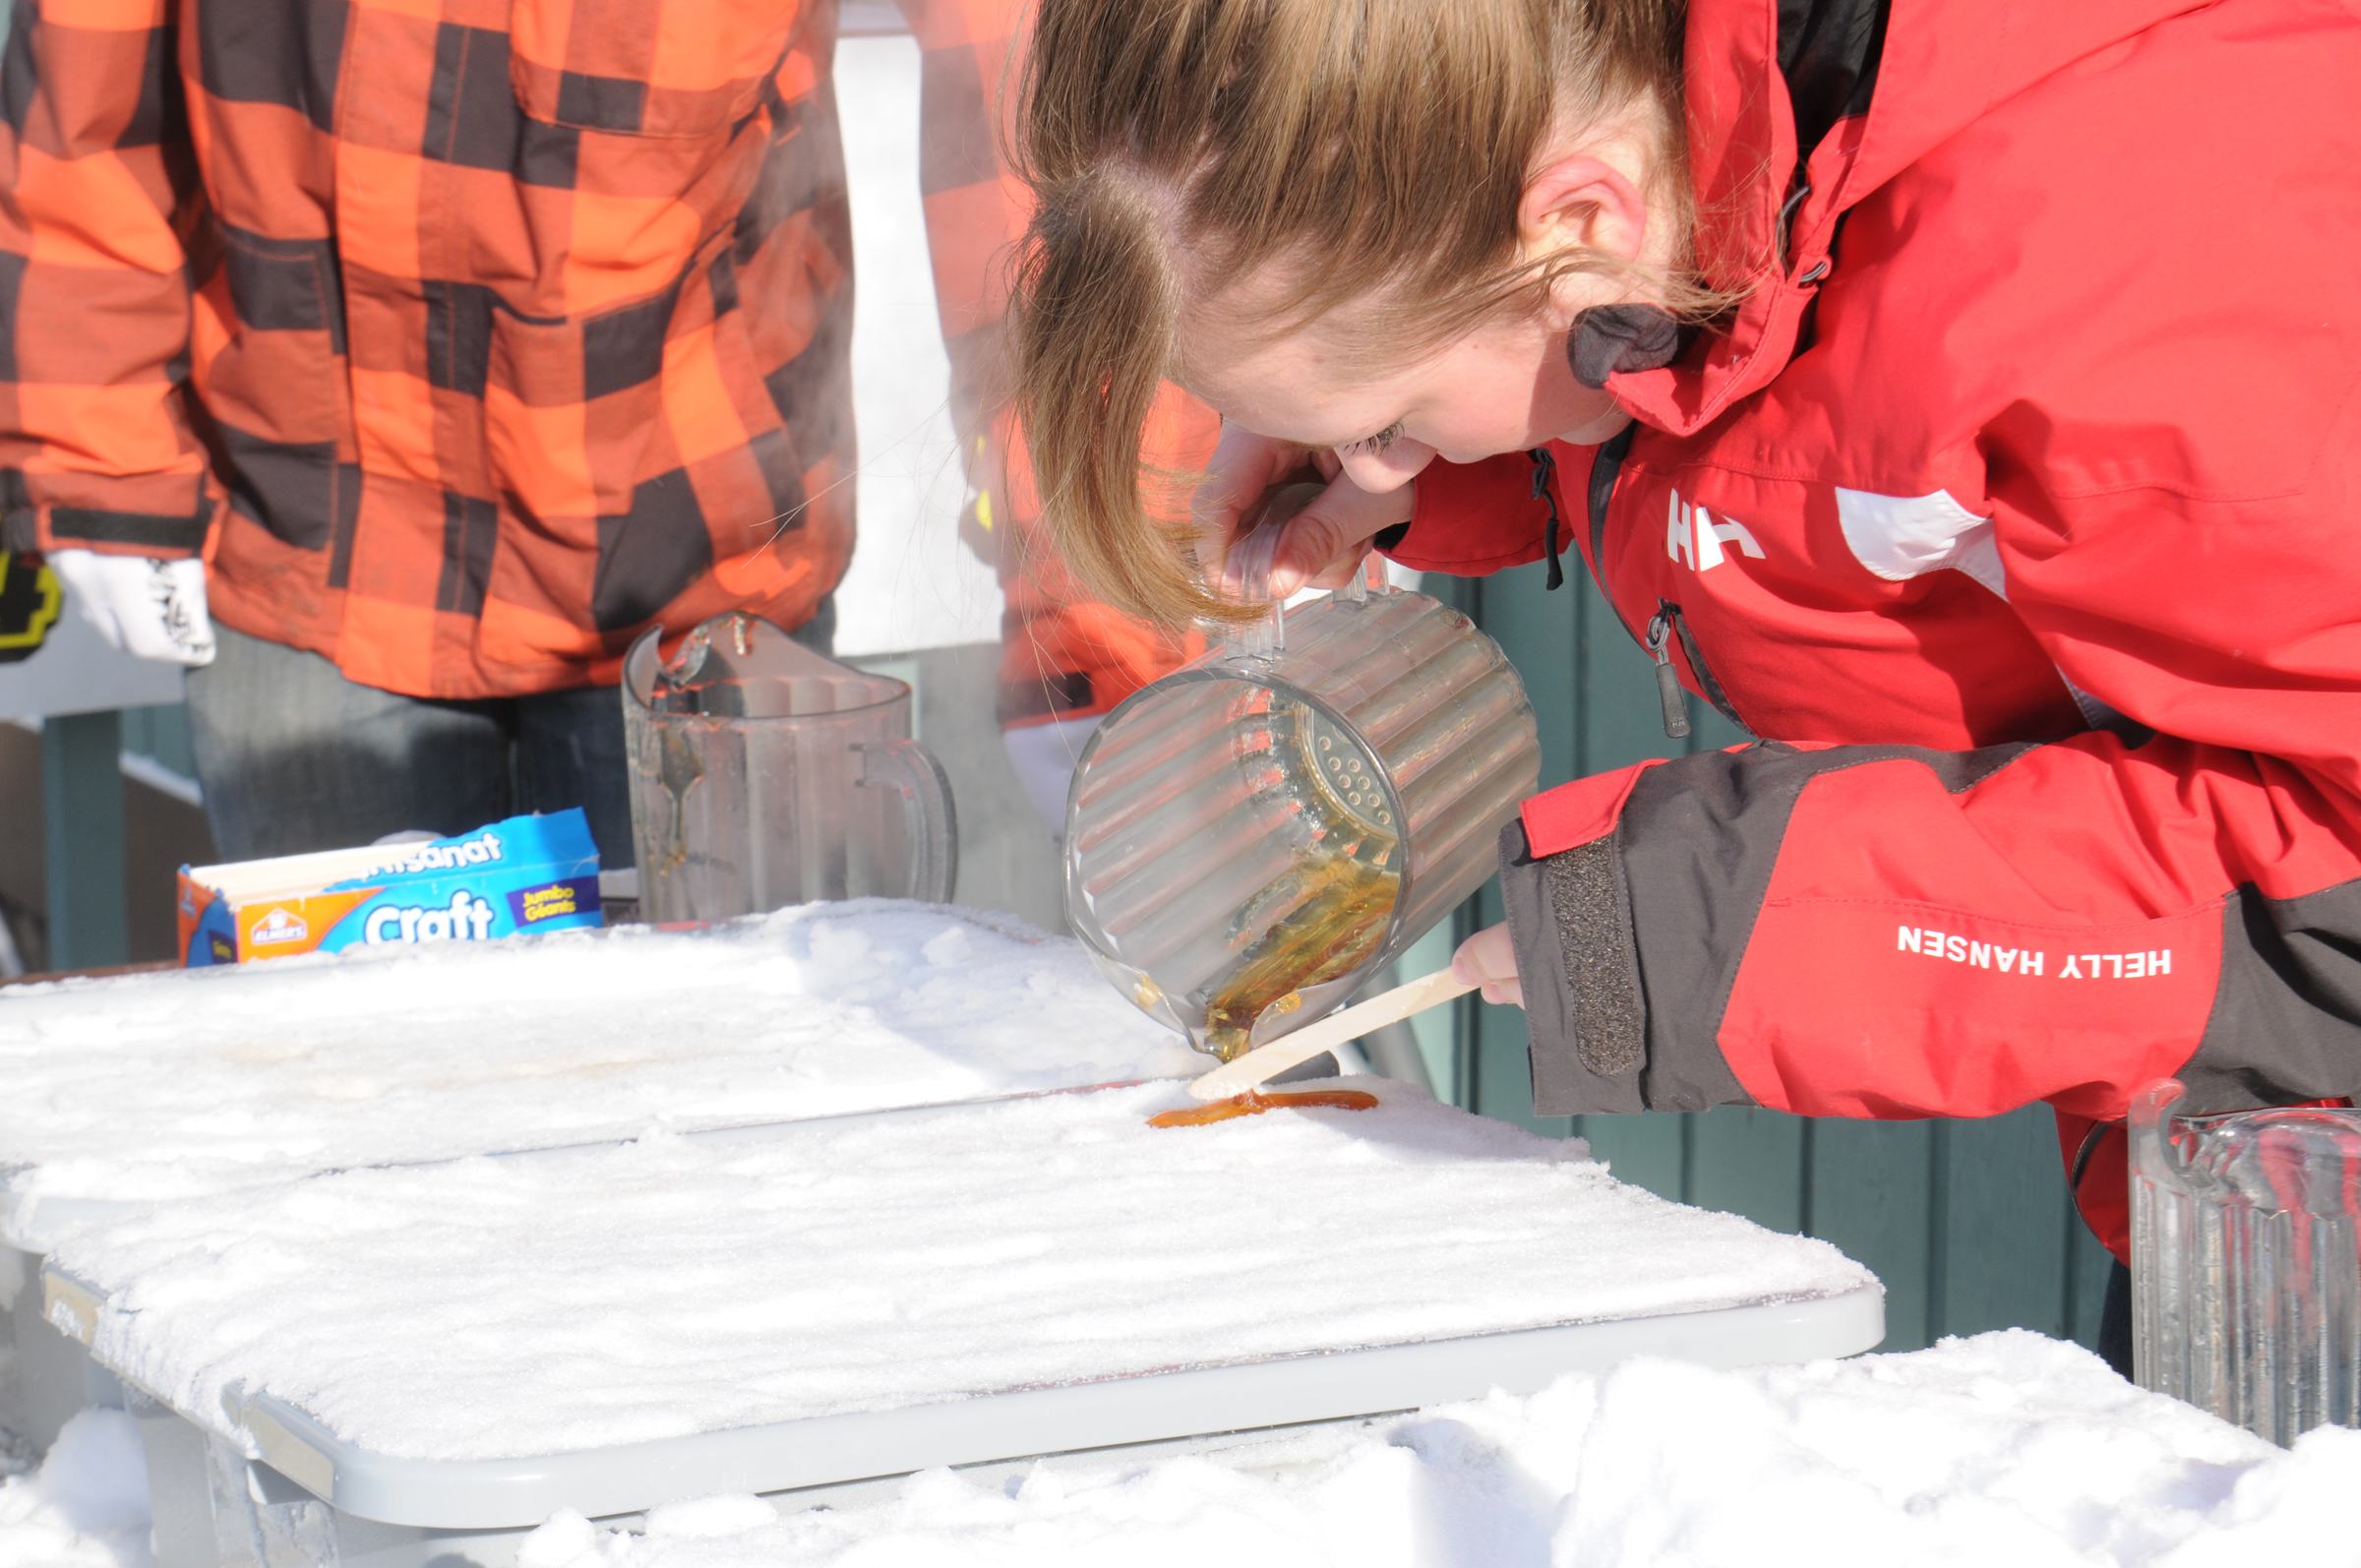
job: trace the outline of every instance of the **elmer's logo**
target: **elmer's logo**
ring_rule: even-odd
[[[309,936],[308,924],[299,916],[282,907],[274,908],[252,926],[249,935],[251,941],[259,947],[281,945],[304,940]]]
[[[1717,517],[1704,507],[1689,505],[1674,491],[1668,496],[1667,550],[1669,558],[1686,563],[1692,570],[1701,573],[1725,563],[1726,545],[1753,559],[1765,559],[1765,552],[1745,524],[1726,516]]]

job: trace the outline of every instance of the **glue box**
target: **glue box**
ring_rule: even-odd
[[[180,870],[178,880],[178,934],[185,967],[202,967],[369,946],[477,942],[515,935],[602,925],[597,851],[579,809],[512,818],[458,836]]]

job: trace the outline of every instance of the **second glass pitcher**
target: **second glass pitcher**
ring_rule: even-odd
[[[622,681],[642,917],[652,921],[714,920],[813,901],[878,896],[948,902],[954,885],[958,842],[951,793],[941,765],[911,737],[911,687],[825,658],[759,618],[734,612],[707,621],[688,633],[670,659],[661,657],[660,629],[649,629],[627,652]]]
[[[1537,722],[1521,682],[1499,647],[1465,616],[1424,594],[1362,584],[1280,612],[1228,646],[1133,694],[1100,724],[1082,751],[1069,797],[1065,844],[1068,920],[1107,973],[1141,1007],[1224,1059],[1330,1011],[1494,873],[1497,834],[1538,782]]]
[[[2361,1110],[2291,1107],[2183,1117],[2183,1083],[2160,1079],[2134,1096],[2129,1118],[2135,1369],[2141,1386],[2175,1396],[2283,1445],[2320,1424],[2361,1425]]]

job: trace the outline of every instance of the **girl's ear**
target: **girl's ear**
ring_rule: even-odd
[[[1574,153],[1544,165],[1528,183],[1519,210],[1520,234],[1530,256],[1544,256],[1578,248],[1632,262],[1640,258],[1647,234],[1648,205],[1638,186],[1621,169],[1597,156]]]
[[[1520,210],[1521,234],[1529,257],[1538,258],[1579,249],[1631,264],[1639,260],[1647,237],[1648,203],[1633,178],[1612,163],[1594,155],[1576,154],[1560,158],[1543,168],[1527,185]],[[1680,348],[1680,332],[1676,319],[1655,305],[1601,294],[1593,277],[1572,299],[1559,289],[1556,307],[1568,313],[1559,325],[1566,330],[1565,354],[1580,385],[1601,390],[1616,372],[1650,370],[1671,362]]]

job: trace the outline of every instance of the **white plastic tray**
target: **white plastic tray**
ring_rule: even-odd
[[[1055,1387],[1009,1389],[967,1400],[702,1433],[596,1450],[483,1461],[390,1459],[347,1442],[268,1389],[231,1396],[222,1415],[252,1436],[256,1457],[341,1512],[386,1523],[442,1529],[530,1528],[561,1508],[598,1517],[634,1513],[682,1497],[722,1492],[780,1492],[954,1466],[1389,1413],[1483,1395],[1493,1388],[1529,1393],[1569,1372],[1598,1369],[1634,1355],[1665,1356],[1720,1367],[1808,1360],[1865,1353],[1884,1338],[1883,1292],[1868,1285],[1832,1297],[1644,1318],[1579,1323],[1459,1339],[1389,1345]],[[86,1334],[98,1304],[92,1294],[53,1268],[44,1275],[49,1313]]]
[[[614,928],[446,953],[416,949],[234,969],[163,972],[13,991],[0,1006],[0,1079],[28,1070],[33,1102],[104,1133],[12,1141],[0,1115],[0,1427],[44,1447],[76,1409],[112,1398],[112,1381],[39,1319],[38,1272],[48,1245],[75,1226],[141,1207],[153,1195],[182,1196],[308,1177],[342,1165],[435,1162],[543,1141],[563,1147],[629,1136],[657,1121],[681,1128],[788,1120],[797,1094],[843,1115],[906,1100],[939,1101],[1191,1067],[1197,1059],[1114,997],[1072,942],[1043,939],[988,913],[871,901],[753,920],[699,934]],[[929,1075],[923,1052],[891,1056],[896,1069],[865,1080],[796,1034],[796,1003],[813,1003],[779,977],[827,973],[830,1006],[910,993],[937,970],[965,981],[998,965],[1042,973],[1072,992],[1094,1049],[1044,1060],[1003,1034],[982,1032],[965,1057]],[[684,1063],[671,1055],[605,1049],[635,1039],[648,1005],[727,984],[736,1002],[708,1014],[745,1046]],[[276,1050],[285,1022],[326,1008],[323,1040],[354,1053],[356,1074],[389,1086],[382,1115],[368,1096],[321,1095],[321,1063]],[[489,1072],[470,1089],[467,1064],[509,1039],[519,1043],[545,1088],[579,1103],[553,1120],[543,1100]],[[812,1065],[791,1095],[766,1078],[748,1102],[723,1091],[770,1048]],[[600,974],[630,976],[653,969],[673,973],[667,990],[614,1015],[613,998],[578,994]],[[255,1148],[297,1151],[258,1159],[185,1130],[222,1109],[260,1121]],[[875,944],[853,959],[824,965],[804,950],[825,928]],[[940,1022],[917,1006],[894,1028],[933,1044]],[[956,933],[939,966],[928,959],[922,939]],[[523,1032],[507,1014],[527,1001],[538,1011]],[[235,1050],[243,1030],[274,1049]],[[578,1082],[558,1072],[575,1059],[584,1068]],[[80,1063],[45,1079],[46,1063]],[[75,1171],[63,1184],[49,1156]],[[471,1018],[479,991],[490,1012]]]
[[[1161,1365],[1045,1385],[1016,1386],[628,1443],[508,1458],[413,1458],[376,1452],[343,1436],[257,1375],[227,1384],[220,1411],[179,1410],[199,1426],[243,1434],[249,1454],[349,1518],[443,1532],[527,1529],[561,1508],[599,1518],[633,1514],[667,1501],[718,1492],[779,1493],[831,1487],[939,1466],[965,1466],[1376,1415],[1481,1396],[1494,1387],[1529,1393],[1560,1376],[1647,1353],[1727,1367],[1846,1356],[1873,1349],[1884,1336],[1882,1290],[1855,1270],[1838,1269],[1823,1293],[1793,1290],[1730,1306],[1726,1280],[1689,1297],[1662,1293],[1648,1311],[1592,1312],[1562,1321],[1313,1351],[1287,1350],[1216,1363]],[[877,1135],[937,1148],[956,1163],[958,1135],[979,1136],[970,1107],[866,1114],[796,1124],[690,1134],[687,1144],[740,1146]],[[42,1271],[48,1319],[88,1342],[102,1315],[103,1296],[53,1263]],[[1024,1117],[1065,1124],[1086,1106],[1058,1095]],[[1340,1234],[1339,1245],[1363,1246],[1368,1237]],[[988,1118],[1004,1124],[1012,1107]]]
[[[0,1239],[40,1252],[81,1199],[111,1203],[185,1198],[302,1178],[333,1168],[435,1161],[511,1148],[634,1138],[656,1126],[687,1130],[1193,1071],[1202,1059],[1112,992],[1074,941],[1042,936],[981,912],[871,900],[788,911],[694,932],[612,929],[441,949],[398,949],[14,988],[0,1001]],[[1071,1027],[1046,1036],[1026,1022],[1046,1008],[1070,1016]]]

